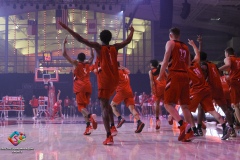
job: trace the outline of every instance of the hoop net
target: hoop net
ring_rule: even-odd
[[[43,78],[44,85],[47,85],[50,79],[48,78]]]

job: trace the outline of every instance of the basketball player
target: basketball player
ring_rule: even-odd
[[[60,100],[60,97],[61,91],[59,90],[58,89],[57,100],[54,105],[53,108],[53,112],[52,119],[54,119],[57,113],[59,114],[61,118],[63,118],[62,111],[62,105],[61,107],[62,100]]]
[[[86,39],[85,39],[77,33],[72,30],[64,24],[60,22],[58,23],[65,29],[76,39],[81,43],[82,43],[90,47],[95,49],[97,53],[97,59],[98,59],[101,70],[98,74],[98,96],[101,102],[103,120],[106,132],[107,132],[107,138],[103,143],[104,145],[113,144],[113,138],[111,134],[110,128],[111,128],[109,124],[111,121],[111,126],[115,128],[114,123],[113,124],[114,120],[112,109],[109,103],[109,100],[115,91],[119,81],[118,68],[117,60],[118,50],[121,49],[130,43],[132,39],[134,31],[134,29],[131,25],[130,29],[130,33],[127,38],[127,39],[120,43],[115,43],[117,44],[110,45],[110,42],[112,38],[112,33],[108,30],[103,30],[100,34],[100,40],[102,41],[102,45],[97,42],[91,42]]]
[[[224,122],[223,118],[221,116],[215,109],[212,102],[211,88],[210,87],[206,81],[200,66],[200,54],[195,44],[192,40],[189,40],[189,44],[193,47],[195,53],[195,57],[191,59],[193,59],[190,67],[188,71],[189,75],[191,88],[190,91],[190,102],[189,109],[191,112],[195,112],[198,107],[199,103],[200,104],[204,111],[209,113],[222,125],[223,129],[223,133],[222,140],[226,140],[230,135],[231,131],[226,125]],[[193,116],[190,117],[192,117],[191,126],[194,132],[194,136],[199,136],[199,134],[194,122]]]
[[[31,106],[33,110],[33,115],[34,115],[33,119],[35,120],[37,118],[38,110],[39,103],[37,97],[36,99],[35,95],[33,95],[31,101],[30,99],[29,103]]]
[[[231,102],[230,93],[229,82],[230,84],[229,79],[229,75],[224,75],[224,73],[222,72],[220,72],[221,76],[222,77],[220,77],[223,90],[225,99],[226,99],[228,109],[229,108],[231,108]]]
[[[156,118],[156,130],[160,129],[160,126],[161,122],[159,118],[159,114],[161,113],[161,109],[159,105],[161,100],[162,102],[164,98],[164,91],[166,84],[166,79],[167,77],[165,72],[165,77],[160,81],[158,81],[157,78],[159,75],[160,70],[161,66],[157,60],[150,60],[150,66],[151,70],[149,72],[150,85],[152,94],[153,94],[155,103],[154,102],[154,107]]]
[[[235,113],[238,121],[240,121],[240,58],[236,57],[235,53],[233,48],[230,47],[225,49],[225,56],[226,58],[224,60],[225,65],[224,65],[218,69],[221,71],[231,70],[230,71],[229,77],[230,83],[230,91],[231,101],[235,110]],[[236,133],[234,132],[235,134],[232,133],[232,136],[235,137]]]
[[[186,44],[180,41],[180,30],[177,28],[171,28],[169,31],[169,36],[170,40],[166,44],[165,49],[165,53],[161,68],[160,73],[157,79],[162,81],[164,78],[166,68],[168,67],[169,74],[166,83],[164,94],[164,105],[166,109],[173,117],[177,121],[179,125],[180,133],[178,139],[180,141],[187,141],[191,138],[191,134],[190,124],[183,121],[178,112],[175,108],[175,105],[179,103],[181,106],[185,118],[189,123],[191,120],[191,114],[188,108],[189,102],[190,102],[189,97],[189,79],[187,71],[190,64],[190,57],[189,50]]]
[[[91,71],[92,71],[96,74],[97,78],[98,87],[99,86],[103,85],[100,83],[102,82],[98,80],[99,78],[99,73],[102,72],[102,71],[99,60],[97,59],[99,58],[97,58],[94,65],[92,65]],[[118,132],[114,124],[114,120],[113,113],[110,113],[109,116],[110,130],[111,136],[116,136]],[[113,109],[111,108],[110,108],[111,110]]]
[[[214,63],[207,61],[207,54],[204,52],[200,52],[201,67],[203,71],[205,78],[210,86],[211,88],[212,95],[213,99],[218,106],[222,109],[226,116],[226,119],[230,127],[231,128],[227,128],[233,133],[235,133],[235,131],[233,127],[233,122],[232,115],[233,117],[231,110],[228,109],[226,100],[224,95],[223,88],[221,83],[220,74],[218,70],[218,69]],[[202,127],[200,126],[202,125],[198,124],[198,129]],[[202,122],[202,120],[199,120],[199,122]],[[226,132],[228,132],[227,129]],[[223,128],[225,128],[224,126]],[[226,137],[228,137],[227,135]]]
[[[64,100],[64,105],[62,111],[64,111],[65,117],[68,117],[68,114],[70,117],[70,113],[71,107],[70,109],[71,103],[71,101],[67,95],[66,98]]]
[[[91,65],[94,58],[93,50],[91,48],[91,56],[89,60],[85,60],[87,56],[83,53],[79,53],[77,59],[78,60],[74,60],[67,54],[66,49],[67,37],[66,37],[63,42],[63,46],[62,50],[64,58],[75,67],[74,72],[74,81],[73,88],[75,95],[76,93],[76,98],[79,112],[81,112],[85,119],[87,127],[84,133],[84,135],[90,135],[92,131],[92,129],[96,129],[97,127],[97,123],[93,117],[94,115],[89,113],[86,107],[89,103],[92,90],[91,86],[90,77],[90,71],[89,66]],[[91,121],[92,125],[91,127],[90,123]]]
[[[135,132],[136,133],[140,133],[144,127],[146,125],[142,122],[141,121],[139,115],[135,109],[134,103],[134,98],[131,86],[130,85],[130,80],[128,74],[130,74],[130,71],[126,68],[122,66],[121,67],[118,61],[118,63],[119,83],[116,90],[116,94],[113,99],[111,103],[112,108],[113,112],[118,118],[118,123],[117,128],[120,128],[125,121],[125,119],[121,116],[116,107],[117,107],[118,103],[119,105],[123,100],[125,104],[129,109],[132,114],[137,121],[137,128]]]

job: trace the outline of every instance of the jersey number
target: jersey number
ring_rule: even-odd
[[[202,75],[198,68],[194,69],[193,70],[198,77],[201,78],[202,76]]]
[[[180,59],[181,61],[185,61],[186,57],[186,50],[182,49],[179,49],[180,53]]]

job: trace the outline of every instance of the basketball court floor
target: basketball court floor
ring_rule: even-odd
[[[221,141],[222,130],[217,128],[216,123],[207,123],[207,129],[204,130],[205,136],[196,138],[191,142],[179,142],[177,139],[179,132],[176,125],[170,126],[165,118],[162,118],[162,123],[159,131],[155,131],[155,120],[148,117],[141,118],[146,125],[141,134],[134,133],[136,127],[136,123],[127,117],[124,118],[128,121],[122,127],[118,129],[118,135],[114,137],[114,145],[108,146],[102,144],[106,137],[105,131],[102,123],[101,116],[97,118],[99,124],[97,130],[93,131],[90,136],[84,136],[85,124],[82,117],[70,117],[63,120],[60,119],[48,120],[43,119],[34,121],[32,118],[25,118],[21,121],[17,121],[16,118],[10,118],[7,120],[0,122],[0,160],[129,160],[190,160],[194,159],[213,160],[240,160],[240,139],[239,130],[237,130],[238,136],[225,141]],[[23,134],[25,140],[22,140],[18,145],[14,146],[8,139],[14,131]]]

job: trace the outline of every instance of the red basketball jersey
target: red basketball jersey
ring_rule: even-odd
[[[187,45],[182,42],[178,41],[174,41],[175,43],[175,45],[172,51],[169,61],[168,68],[170,72],[173,71],[187,72],[187,70],[189,62],[189,56],[190,56],[188,47],[187,46]]]
[[[86,92],[90,92],[91,90],[90,73],[90,65],[88,64],[84,64],[86,63],[79,62],[74,71],[74,83],[73,88],[74,86],[74,93],[80,92],[83,88],[84,86],[84,91]]]
[[[116,49],[115,46],[101,46],[101,49],[99,57],[98,55],[99,64],[101,68],[101,70],[98,75],[98,89],[112,89],[112,88],[117,86],[119,81],[118,65],[117,60],[117,56],[118,54]]]
[[[239,58],[235,56],[230,56],[231,64],[230,73],[229,77],[230,75],[230,80],[240,80],[240,58]]]

